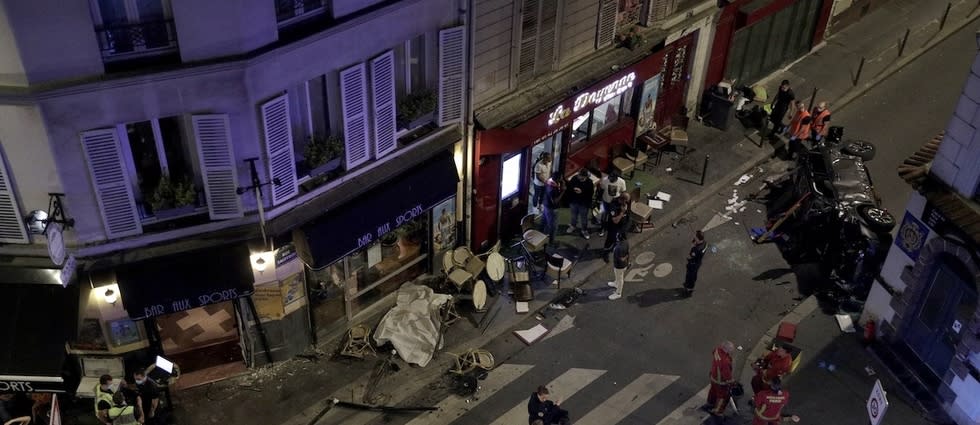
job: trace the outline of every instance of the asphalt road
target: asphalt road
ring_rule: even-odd
[[[611,269],[599,273],[583,286],[588,294],[576,305],[560,313],[549,312],[542,322],[555,335],[527,347],[507,333],[485,347],[498,356],[496,364],[509,366],[505,382],[483,383],[494,388],[471,400],[460,400],[452,415],[384,418],[384,424],[457,424],[523,423],[524,405],[535,386],[550,383],[578,423],[592,423],[585,415],[594,409],[621,419],[596,423],[641,424],[669,424],[669,414],[683,404],[701,401],[712,346],[727,338],[749,351],[762,334],[798,302],[794,276],[773,245],[753,245],[745,228],[763,223],[762,206],[751,204],[732,220],[708,231],[709,248],[694,297],[687,299],[677,297],[692,228],[701,228],[722,208],[729,193],[720,193],[686,216],[690,224],[667,230],[633,249],[636,267],[645,271],[631,276],[622,299],[611,302],[604,297],[613,291],[605,285],[612,277]],[[845,137],[869,140],[878,146],[877,157],[868,165],[885,207],[900,220],[911,189],[896,174],[899,163],[944,128],[954,108],[976,50],[975,25],[969,25],[855,101],[834,112],[834,124],[845,126]],[[558,324],[562,319],[573,324],[563,331]],[[538,323],[532,316],[522,324],[531,327]]]
[[[854,138],[872,141],[878,149],[876,158],[868,164],[876,188],[885,208],[892,212],[900,224],[911,189],[897,174],[896,167],[921,146],[945,128],[951,116],[968,74],[977,48],[975,33],[977,27],[975,22],[949,38],[858,99],[833,115],[833,122],[845,126],[845,138]]]

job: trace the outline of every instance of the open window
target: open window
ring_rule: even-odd
[[[197,208],[206,206],[200,190],[202,180],[189,131],[189,124],[184,116],[173,116],[118,125],[120,133],[125,135],[122,141],[122,150],[132,177],[131,184],[141,218],[167,218],[182,215],[193,214]]]

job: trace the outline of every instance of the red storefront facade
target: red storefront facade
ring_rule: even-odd
[[[475,193],[473,206],[471,247],[475,250],[485,249],[500,239],[506,240],[517,234],[521,217],[527,213],[531,187],[532,167],[542,151],[552,152],[556,160],[552,170],[562,172],[566,178],[582,167],[605,172],[614,156],[625,146],[632,146],[637,135],[637,117],[641,112],[641,100],[648,99],[649,92],[655,85],[653,120],[662,125],[669,123],[672,117],[679,114],[685,103],[691,64],[698,35],[695,31],[555,104],[542,106],[544,111],[519,124],[485,129],[476,133],[474,184]]]
[[[810,49],[823,41],[834,0],[734,0],[720,11],[705,75],[705,87],[709,87],[726,78],[739,78],[738,84],[749,83],[786,63],[807,53]]]

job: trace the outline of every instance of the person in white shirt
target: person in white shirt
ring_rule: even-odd
[[[626,181],[620,177],[618,171],[613,170],[599,181],[602,204],[600,223],[605,223],[611,208],[611,202],[617,199],[620,195],[626,191]],[[600,231],[600,236],[605,236],[605,229]]]

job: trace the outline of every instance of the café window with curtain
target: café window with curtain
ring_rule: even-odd
[[[404,283],[414,279],[426,272],[426,261],[429,245],[431,211],[427,212],[389,232],[371,244],[316,272],[318,282],[310,286],[311,298],[314,308],[314,319],[318,331],[326,331],[335,325],[351,318],[395,291]]]

